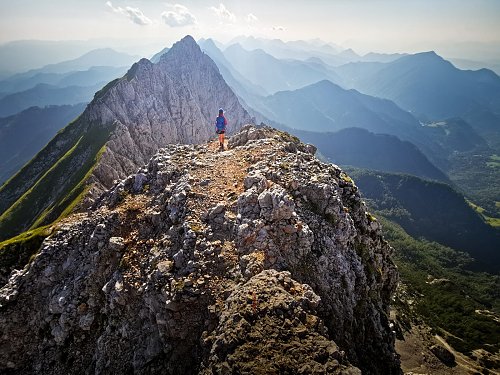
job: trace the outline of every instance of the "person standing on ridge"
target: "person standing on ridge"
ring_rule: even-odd
[[[220,150],[224,150],[224,136],[226,129],[227,121],[225,117],[224,116],[224,112],[222,108],[220,108],[218,118],[217,116],[215,124],[216,128],[216,132],[219,136]]]

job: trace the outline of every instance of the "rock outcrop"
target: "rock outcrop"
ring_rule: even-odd
[[[120,179],[135,171],[138,167],[146,163],[159,148],[171,143],[202,143],[214,136],[214,122],[219,107],[223,106],[227,114],[230,125],[227,130],[229,134],[239,130],[243,124],[250,122],[250,117],[222,77],[215,63],[202,51],[191,36],[186,36],[163,55],[155,65],[145,58],[134,64],[124,78],[112,83],[98,93],[85,114],[89,122],[95,122],[104,124],[113,123],[116,127],[98,166],[94,171],[95,181],[105,188],[110,187],[114,179]]]
[[[215,64],[199,47],[190,35],[178,42],[155,64],[146,59],[142,59],[131,67],[124,77],[112,81],[97,93],[82,115],[64,129],[29,163],[15,176],[0,188],[0,241],[8,238],[28,229],[53,222],[70,206],[74,206],[75,201],[83,201],[87,206],[115,181],[126,177],[148,161],[158,149],[172,143],[190,144],[204,142],[215,136],[214,123],[219,107],[223,106],[229,123],[228,134],[238,131],[244,123],[251,122],[251,118],[224,80]]]
[[[0,372],[30,374],[66,373],[239,374],[397,374],[401,373],[388,318],[389,303],[397,281],[397,272],[390,258],[391,249],[382,237],[379,223],[368,213],[352,180],[335,165],[323,164],[314,157],[315,148],[285,133],[265,127],[245,126],[241,132],[230,138],[228,151],[218,153],[216,143],[197,145],[171,145],[159,150],[147,164],[100,196],[88,212],[75,214],[62,221],[52,235],[45,240],[39,252],[25,268],[12,273],[7,284],[0,289]]]

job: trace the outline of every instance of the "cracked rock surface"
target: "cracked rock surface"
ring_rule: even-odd
[[[136,173],[116,183],[96,200],[92,208],[64,219],[44,242],[39,252],[24,269],[14,270],[0,290],[0,372],[26,374],[93,373],[204,374],[361,374],[397,374],[401,372],[388,319],[389,302],[397,282],[397,271],[390,257],[392,250],[382,237],[379,223],[368,213],[352,180],[335,165],[321,163],[314,155],[314,148],[285,133],[266,127],[245,126],[229,139],[229,151],[218,152],[216,142],[199,145],[171,145],[161,149]]]

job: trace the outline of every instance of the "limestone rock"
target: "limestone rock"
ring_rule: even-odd
[[[228,120],[228,135],[238,131],[242,125],[252,120],[235,95],[223,79],[215,63],[202,51],[191,36],[187,36],[178,42],[155,64],[146,59],[142,59],[131,68],[125,77],[94,100],[84,114],[90,121],[104,124],[114,123],[116,128],[94,173],[93,182],[102,188],[109,188],[115,179],[122,179],[142,165],[160,148],[172,143],[201,143],[214,136],[214,124],[218,108],[223,106]]]
[[[227,299],[218,326],[213,335],[205,338],[204,343],[211,346],[210,355],[200,374],[240,373],[255,374],[259,373],[272,374],[294,373],[299,374],[362,374],[359,370],[350,365],[342,364],[345,360],[345,355],[334,342],[327,338],[327,330],[315,310],[321,300],[308,285],[300,284],[293,280],[289,272],[278,272],[274,270],[266,270],[253,277],[249,281],[235,289]]]
[[[31,374],[73,373],[148,373],[153,374],[288,373],[401,374],[388,317],[389,304],[398,279],[397,271],[391,259],[392,250],[382,236],[379,224],[374,227],[354,183],[336,166],[320,163],[307,146],[285,133],[266,127],[245,127],[234,138],[228,151],[217,153],[215,143],[196,145],[169,145],[161,149],[134,174],[125,177],[96,199],[91,210],[66,218],[43,243],[40,251],[24,269],[12,271],[8,282],[0,288],[0,372]],[[155,69],[146,64],[144,69]]]

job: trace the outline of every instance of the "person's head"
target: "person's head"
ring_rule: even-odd
[[[224,112],[222,108],[219,109],[219,114],[220,116],[223,115],[223,111]]]

